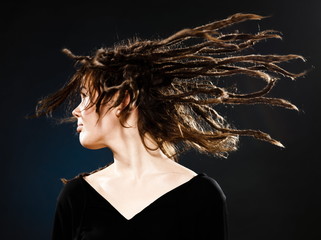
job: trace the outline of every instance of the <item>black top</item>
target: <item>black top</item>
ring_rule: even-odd
[[[52,233],[52,240],[88,240],[123,239],[203,239],[224,240],[228,240],[226,197],[219,185],[215,180],[204,173],[200,173],[188,181],[164,194],[142,210],[132,218],[128,220],[121,214],[82,177],[89,173],[84,173],[65,184],[58,197]]]

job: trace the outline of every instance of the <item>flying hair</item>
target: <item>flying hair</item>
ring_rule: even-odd
[[[75,61],[76,72],[62,88],[39,101],[37,105],[34,117],[46,116],[51,117],[54,110],[68,99],[67,112],[69,116],[60,120],[60,123],[75,122],[76,118],[70,115],[75,100],[79,93],[80,87],[87,83],[89,87],[88,92],[91,97],[89,107],[96,106],[96,113],[101,117],[100,107],[111,100],[118,92],[118,96],[109,109],[116,107],[129,95],[130,100],[128,105],[122,110],[119,120],[125,128],[126,120],[134,108],[138,109],[138,128],[142,141],[147,149],[144,138],[147,133],[157,144],[164,154],[176,161],[180,153],[192,148],[202,153],[210,154],[220,157],[227,157],[229,152],[237,150],[238,146],[239,136],[249,136],[282,147],[281,143],[266,133],[259,130],[249,129],[235,129],[217,110],[217,105],[245,105],[262,104],[294,110],[299,110],[294,104],[282,98],[266,97],[281,77],[286,77],[293,80],[306,74],[308,72],[293,73],[280,66],[283,62],[297,59],[305,61],[304,57],[294,54],[285,55],[245,53],[252,49],[255,44],[270,39],[282,39],[280,32],[273,30],[266,30],[253,33],[242,33],[238,31],[227,33],[221,31],[227,27],[249,20],[260,20],[266,17],[260,15],[237,13],[225,19],[193,28],[183,29],[164,39],[146,40],[135,38],[116,44],[112,47],[101,47],[89,56],[76,55],[68,49],[63,49],[64,53]],[[254,92],[242,93],[218,86],[214,81],[219,82],[225,77],[235,77],[239,75],[260,80],[265,83],[262,88]],[[93,98],[95,91],[97,98]]]

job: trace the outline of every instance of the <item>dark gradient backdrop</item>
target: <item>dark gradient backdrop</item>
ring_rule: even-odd
[[[226,159],[217,159],[190,152],[183,155],[180,162],[198,172],[205,172],[217,180],[226,194],[229,210],[230,240],[283,240],[320,239],[320,165],[318,158],[320,145],[318,119],[320,108],[320,81],[321,5],[320,1],[244,1],[200,1],[155,1],[137,2],[123,1],[99,3],[50,5],[47,1],[45,6],[30,3],[2,5],[1,18],[1,55],[0,59],[1,99],[1,169],[0,238],[12,240],[19,239],[41,240],[49,239],[57,195],[62,187],[59,177],[72,177],[80,172],[93,170],[108,163],[112,156],[108,149],[89,150],[82,147],[75,132],[75,126],[69,125],[58,126],[48,119],[24,120],[24,115],[32,113],[37,100],[61,87],[73,72],[72,62],[59,51],[66,46],[77,54],[87,54],[94,48],[104,45],[108,46],[117,41],[136,35],[143,38],[165,37],[184,27],[193,27],[226,17],[237,12],[247,12],[273,16],[258,22],[243,23],[237,26],[242,31],[275,29],[283,32],[284,40],[270,40],[257,46],[262,53],[298,53],[308,58],[308,63],[294,62],[288,65],[289,70],[296,72],[315,67],[310,74],[295,81],[283,78],[270,95],[285,97],[298,106],[302,112],[260,106],[225,108],[223,113],[238,128],[252,127],[266,131],[286,145],[284,150],[264,142],[255,141],[245,137],[241,139],[240,150]],[[253,82],[247,82],[243,87],[251,87]],[[58,111],[54,116],[61,116]]]

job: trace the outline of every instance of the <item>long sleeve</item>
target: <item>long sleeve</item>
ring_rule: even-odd
[[[69,200],[68,202],[68,196],[65,190],[65,188],[63,188],[58,197],[57,201],[55,214],[52,232],[52,240],[59,240],[57,239],[63,240],[72,239],[72,217],[71,204]]]
[[[199,239],[228,240],[228,213],[226,201],[226,197],[224,193],[218,183],[213,179],[209,177],[205,177],[207,178],[206,184],[203,185],[202,193],[200,195],[200,208],[201,210],[197,221],[198,233]]]
[[[55,213],[52,230],[52,240],[70,240],[74,239],[76,235],[81,222],[83,205],[84,205],[84,197],[80,182],[76,180],[72,180],[72,181],[65,184],[59,194],[57,200]]]

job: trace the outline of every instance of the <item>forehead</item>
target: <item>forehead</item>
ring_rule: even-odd
[[[90,96],[93,96],[94,100],[97,97],[98,93],[94,87],[93,88],[93,84],[92,80],[85,75],[81,80],[79,87],[79,93],[83,93],[82,92]]]
[[[85,76],[81,79],[81,80],[79,88],[80,92],[82,89],[87,89],[88,91],[89,86],[89,82],[90,82],[88,78]]]

